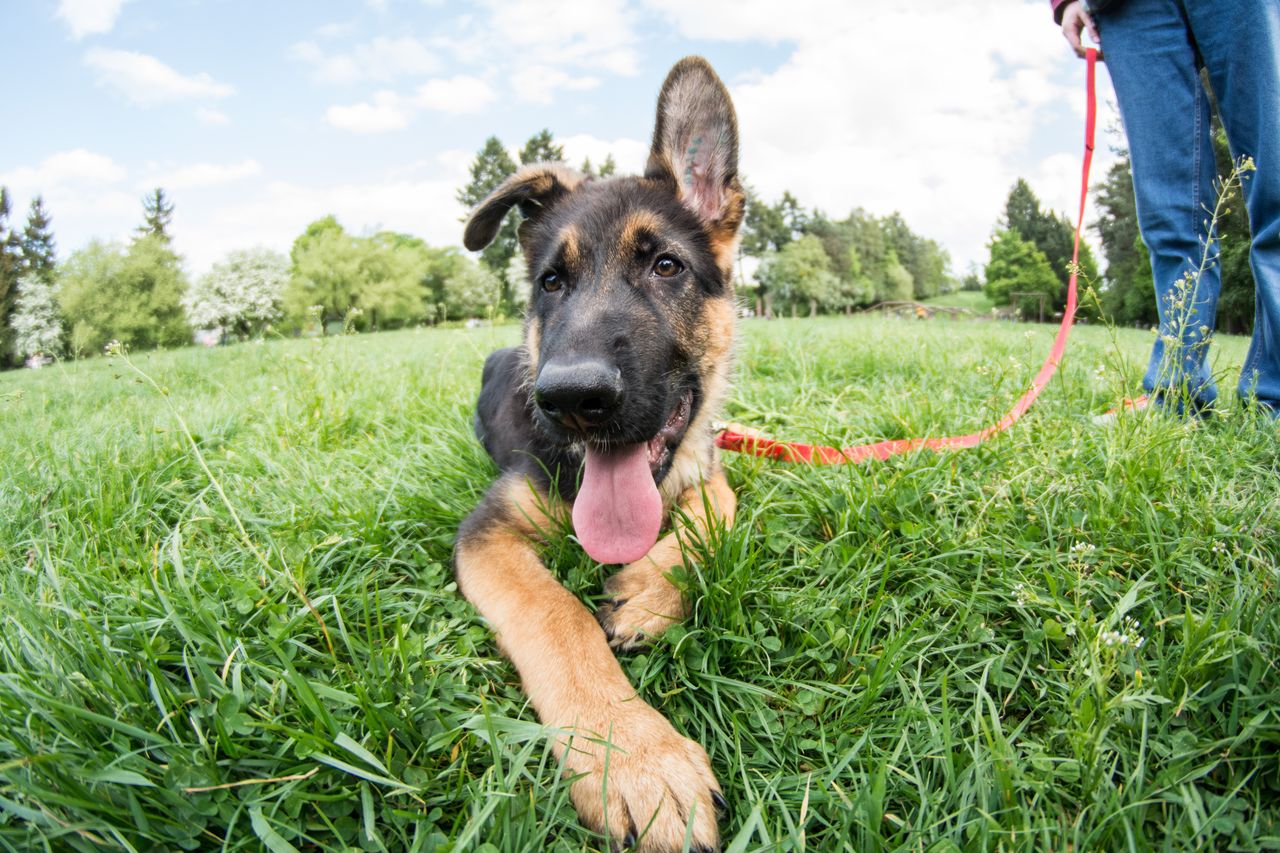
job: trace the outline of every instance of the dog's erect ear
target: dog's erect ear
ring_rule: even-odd
[[[524,166],[491,193],[472,213],[465,226],[463,244],[469,251],[478,251],[484,248],[493,240],[501,226],[503,219],[513,206],[518,206],[525,219],[535,218],[583,182],[584,177],[571,169],[554,163],[541,163]]]
[[[738,178],[738,138],[735,112],[727,91],[707,60],[692,55],[681,60],[670,71],[660,93],[652,145],[645,173],[646,177],[672,182],[682,202],[714,229],[730,229],[735,232],[741,220],[744,197]]]

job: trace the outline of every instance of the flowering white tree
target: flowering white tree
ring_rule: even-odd
[[[518,252],[512,256],[505,272],[505,277],[512,304],[522,310],[529,304],[531,290],[526,263],[522,252]]]
[[[289,276],[289,262],[283,255],[265,248],[234,251],[193,284],[183,297],[183,306],[191,325],[196,328],[221,327],[237,335],[249,336],[280,316],[283,292]]]
[[[14,334],[14,346],[16,354],[23,359],[40,355],[55,356],[61,352],[63,331],[59,310],[54,298],[54,287],[40,276],[30,275],[22,278],[17,282],[17,295],[15,312],[11,318],[10,324]]]

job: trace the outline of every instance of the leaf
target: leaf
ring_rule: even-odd
[[[156,787],[154,783],[139,773],[121,768],[108,768],[89,775],[87,778],[95,782],[102,782],[142,787]]]
[[[383,774],[390,774],[380,760],[360,744],[344,732],[340,732],[334,739],[334,744],[360,758]]]
[[[262,813],[259,805],[250,807],[250,816],[252,828],[257,836],[272,853],[299,853],[298,849],[276,832],[270,825]]]

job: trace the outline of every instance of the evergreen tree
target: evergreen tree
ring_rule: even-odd
[[[794,238],[806,233],[807,226],[809,221],[809,214],[799,203],[797,199],[788,191],[784,191],[783,196],[776,206],[777,212],[788,228]]]
[[[17,284],[21,269],[21,247],[19,235],[10,227],[11,201],[7,188],[0,186],[0,368],[11,363],[11,319],[16,306]]]
[[[612,153],[608,153],[604,162],[599,169],[597,175],[601,178],[605,178],[613,176],[617,170],[617,165]]]
[[[171,237],[167,230],[171,222],[174,210],[174,206],[162,188],[157,187],[149,194],[143,198],[144,218],[144,223],[136,229],[136,233],[141,237],[151,236],[159,239],[166,245],[170,244]]]
[[[1256,287],[1250,259],[1252,236],[1246,205],[1237,197],[1224,205],[1224,212],[1218,223],[1218,256],[1222,285],[1217,316],[1217,329],[1225,333],[1252,334],[1256,301]],[[1235,168],[1225,133],[1215,113],[1213,140],[1217,172],[1223,183]],[[1245,187],[1255,178],[1254,173],[1243,173],[1242,178]]]
[[[1004,229],[997,232],[989,245],[989,261],[986,267],[986,283],[984,291],[990,300],[1001,305],[1011,305],[1017,299],[1017,306],[1025,317],[1039,312],[1040,300],[1027,294],[1045,294],[1046,309],[1055,303],[1062,287],[1044,254],[1031,242],[1023,239],[1015,229]],[[1024,294],[1014,298],[1014,293]]]
[[[521,165],[544,162],[564,162],[564,155],[563,146],[555,144],[553,136],[547,128],[531,136],[519,153]]]
[[[1099,294],[1103,312],[1111,321],[1120,325],[1156,325],[1158,318],[1149,255],[1142,241],[1138,224],[1130,161],[1126,152],[1110,169],[1095,191],[1095,199],[1100,213],[1095,226],[1107,264],[1104,285]]]
[[[770,205],[763,201],[750,185],[745,186],[746,199],[742,243],[743,251],[750,255],[758,257],[765,255],[769,251],[780,251],[792,238],[792,232],[778,205]]]
[[[1019,178],[1011,189],[1006,205],[1003,225],[1005,229],[1017,230],[1022,239],[1033,244],[1047,259],[1054,274],[1062,286],[1052,304],[1054,309],[1060,310],[1065,306],[1066,286],[1068,282],[1074,246],[1074,225],[1066,216],[1041,208],[1039,200],[1026,180]],[[1087,244],[1081,244],[1079,261],[1083,278],[1089,280],[1097,279],[1097,265]]]
[[[470,168],[470,181],[458,191],[457,198],[468,210],[472,210],[506,179],[516,172],[516,165],[498,138],[491,135],[478,153]],[[480,261],[502,279],[511,259],[519,251],[516,230],[519,219],[518,211],[512,210],[505,218],[494,240],[481,252]],[[510,291],[504,284],[500,300],[504,309],[510,305]]]
[[[587,156],[579,168],[580,172],[587,177],[598,177],[598,175],[594,168],[589,156]]]
[[[32,201],[27,220],[20,242],[23,273],[37,276],[50,283],[54,281],[56,274],[56,245],[51,228],[51,218],[46,210],[41,196],[36,196]]]

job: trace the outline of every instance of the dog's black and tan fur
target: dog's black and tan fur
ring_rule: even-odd
[[[661,91],[652,147],[644,176],[591,180],[559,165],[531,165],[520,170],[476,209],[466,227],[464,245],[475,251],[488,244],[513,205],[526,216],[518,232],[533,287],[522,346],[495,352],[486,363],[476,421],[477,433],[503,473],[461,527],[455,549],[459,588],[492,626],[500,646],[515,665],[540,720],[563,733],[556,746],[573,775],[572,797],[583,823],[608,834],[614,844],[650,851],[680,850],[690,825],[694,851],[718,846],[717,808],[725,805],[705,752],[638,696],[613,655],[683,619],[686,603],[666,575],[682,562],[679,525],[666,531],[645,557],[623,567],[604,585],[613,600],[594,616],[541,564],[534,546],[543,531],[562,523],[573,507],[587,443],[601,449],[647,441],[651,469],[667,512],[678,506],[681,523],[705,531],[709,512],[731,523],[736,499],[720,470],[709,424],[726,390],[735,314],[730,272],[745,199],[737,176],[737,129],[733,108],[723,84],[703,59],[687,57],[672,69]]]

